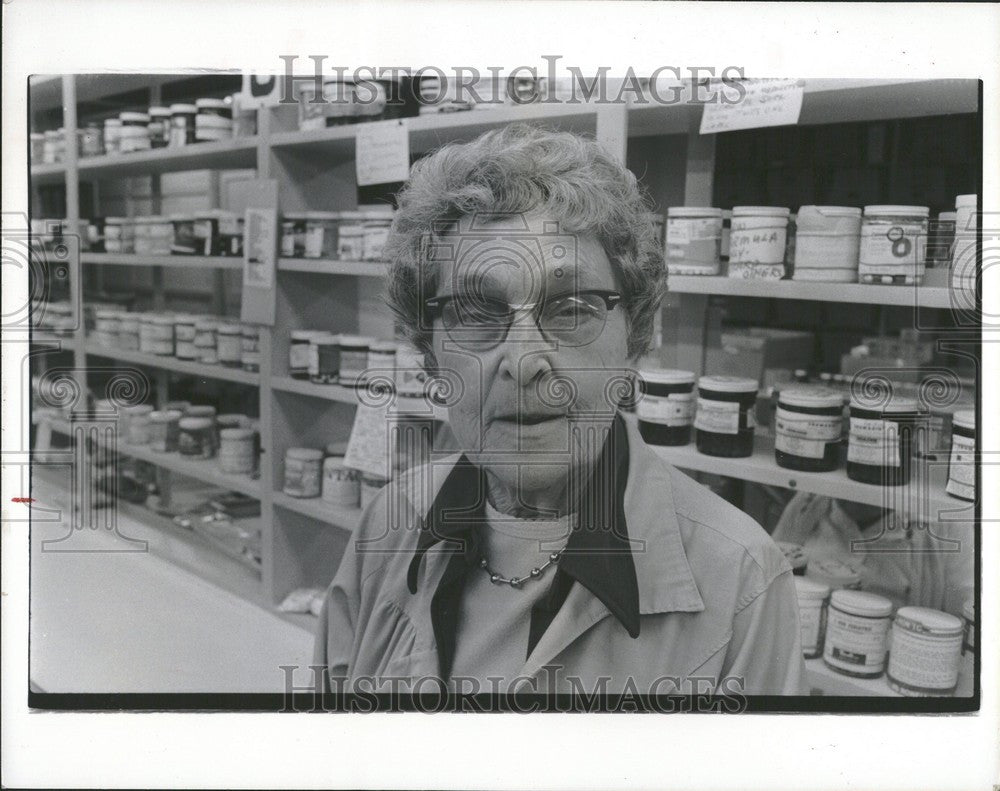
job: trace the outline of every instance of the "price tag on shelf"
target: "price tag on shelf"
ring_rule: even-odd
[[[794,79],[757,79],[740,81],[745,93],[741,100],[730,105],[721,101],[705,105],[700,127],[700,134],[712,134],[729,131],[796,124],[800,117],[804,90],[804,81]]]
[[[356,166],[357,182],[358,186],[405,181],[409,175],[409,145],[408,128],[405,119],[392,120],[366,123],[357,125],[356,144]]]
[[[389,434],[389,416],[386,408],[362,404],[358,404],[354,422],[349,440],[344,462],[345,466],[382,477],[388,477],[391,455],[388,444]]]
[[[239,194],[233,196],[233,208],[242,207],[244,214],[244,250],[243,283],[241,306],[241,320],[245,322],[273,326],[275,321],[276,305],[275,289],[278,242],[277,181],[272,179],[252,179],[241,183]]]

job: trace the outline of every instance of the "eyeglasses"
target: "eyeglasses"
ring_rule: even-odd
[[[461,347],[476,351],[485,351],[496,347],[506,339],[518,314],[530,314],[539,330],[548,340],[570,346],[582,346],[595,340],[603,330],[609,312],[619,305],[622,298],[619,292],[607,290],[586,290],[569,293],[530,303],[510,304],[505,301],[468,293],[430,298],[424,302],[425,314],[432,321],[440,319],[450,339]]]

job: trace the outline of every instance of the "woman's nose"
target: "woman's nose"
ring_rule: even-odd
[[[543,375],[552,371],[551,356],[555,351],[553,344],[544,336],[531,316],[527,316],[513,325],[499,348],[501,356],[500,371],[501,376],[512,379],[518,387],[526,387]]]

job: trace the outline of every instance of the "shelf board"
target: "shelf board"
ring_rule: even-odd
[[[67,351],[74,350],[77,346],[75,338],[71,335],[65,336],[59,336],[46,332],[36,330],[31,333],[31,344],[54,345],[58,345],[59,348],[50,351]]]
[[[147,255],[125,254],[91,253],[82,253],[81,258],[82,263],[86,265],[112,265],[138,267],[158,266],[167,267],[181,267],[207,269],[243,269],[243,257],[205,256],[175,255]]]
[[[260,379],[259,374],[222,366],[182,360],[173,357],[144,354],[140,352],[117,349],[100,346],[92,342],[85,343],[85,350],[89,356],[103,357],[119,361],[186,374],[202,378],[230,381],[251,386],[258,386]]]
[[[273,493],[273,504],[306,516],[334,527],[354,532],[360,522],[362,512],[361,508],[339,508],[323,501],[321,498],[298,498],[290,496],[281,491]]]
[[[873,285],[857,283],[827,283],[786,280],[773,281],[765,280],[750,280],[720,276],[672,275],[668,277],[668,292],[680,293],[807,300],[931,308],[952,308],[951,291],[945,287],[884,285]]]
[[[196,143],[188,146],[159,148],[143,151],[81,158],[77,164],[81,179],[89,178],[109,179],[140,175],[190,170],[209,169],[214,170],[256,168],[256,152],[259,138],[255,136],[215,142]]]
[[[286,376],[276,376],[271,379],[273,390],[291,393],[342,403],[355,405],[360,402],[356,389],[333,384],[318,384]],[[438,420],[445,420],[447,416],[446,410],[442,407],[429,403],[425,398],[403,397],[394,397],[390,407],[390,414],[400,414],[429,417]]]
[[[284,271],[369,277],[384,277],[388,268],[387,262],[365,261],[350,261],[326,259],[279,258],[278,269]]]
[[[33,181],[39,183],[51,183],[64,177],[66,173],[66,167],[65,163],[52,163],[50,164],[35,164],[30,167],[30,174]]]
[[[153,451],[149,446],[135,445],[117,440],[115,447],[116,452],[224,489],[238,491],[251,497],[260,498],[261,489],[259,480],[253,479],[248,476],[224,473],[219,469],[217,459],[192,459],[176,453],[164,453]],[[69,436],[73,436],[71,422],[64,420],[51,420],[52,431]]]
[[[648,446],[664,459],[676,467],[831,497],[888,509],[919,514],[925,521],[952,521],[960,515],[971,520],[971,505],[946,494],[944,490],[947,472],[947,463],[928,463],[925,478],[917,475],[921,465],[914,459],[914,479],[908,486],[886,487],[858,482],[848,478],[843,468],[830,472],[817,473],[793,471],[778,466],[774,457],[773,440],[765,436],[757,436],[753,456],[742,458],[720,458],[699,453],[694,443],[684,446]]]

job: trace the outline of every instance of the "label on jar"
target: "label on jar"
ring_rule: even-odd
[[[721,225],[722,221],[720,216],[719,218],[668,218],[666,234],[667,245],[685,246],[695,241],[712,241],[720,238]],[[683,257],[683,250],[678,250],[677,254]],[[674,251],[667,251],[672,255]]]
[[[736,435],[739,431],[740,415],[740,406],[738,402],[712,400],[699,397],[697,401],[697,411],[694,425],[696,429],[707,432]],[[752,412],[747,412],[748,427],[753,426]]]
[[[948,478],[946,490],[949,494],[969,500],[975,500],[975,439],[953,433]]]
[[[934,635],[923,632],[920,624],[913,624],[909,619],[897,617],[897,622],[892,631],[892,639],[888,670],[891,679],[901,684],[927,690],[950,690],[957,684],[962,637],[960,631],[950,635]]]
[[[639,420],[672,427],[686,426],[691,425],[694,417],[695,407],[695,398],[694,393],[677,393],[664,396],[654,396],[647,393],[643,395],[636,405],[636,414]]]
[[[304,372],[308,372],[311,368],[310,363],[311,355],[310,351],[312,347],[309,343],[295,342],[289,346],[289,366],[291,371]]]
[[[197,351],[193,341],[184,341],[178,338],[176,345],[175,356],[180,359],[192,360],[196,359]]]
[[[900,467],[900,456],[897,425],[893,421],[879,419],[851,417],[850,422],[848,461],[872,466],[887,467]]]
[[[359,503],[360,491],[360,472],[342,465],[333,465],[326,463],[323,470],[322,499],[326,502],[343,507],[357,507]]]
[[[824,456],[826,444],[838,441],[841,435],[842,423],[840,415],[833,416],[809,414],[786,410],[779,405],[776,411],[775,423],[776,439],[775,445],[776,449],[802,458],[820,459]]]
[[[730,247],[729,254],[731,262],[749,262],[775,265],[783,263],[785,256],[787,225],[786,220],[779,218],[767,218],[755,219],[733,219],[730,235]]]
[[[911,271],[924,264],[924,245],[926,238],[926,222],[896,222],[890,225],[883,223],[864,223],[861,232],[859,259],[861,267],[869,274],[898,274],[901,268]]]
[[[803,652],[807,654],[815,653],[818,649],[822,623],[823,601],[811,601],[804,603],[800,601],[799,606],[800,640]]]
[[[845,613],[831,606],[828,610],[828,620],[824,658],[831,665],[853,672],[873,675],[883,672],[887,649],[887,638],[890,626],[890,617],[866,617]]]

